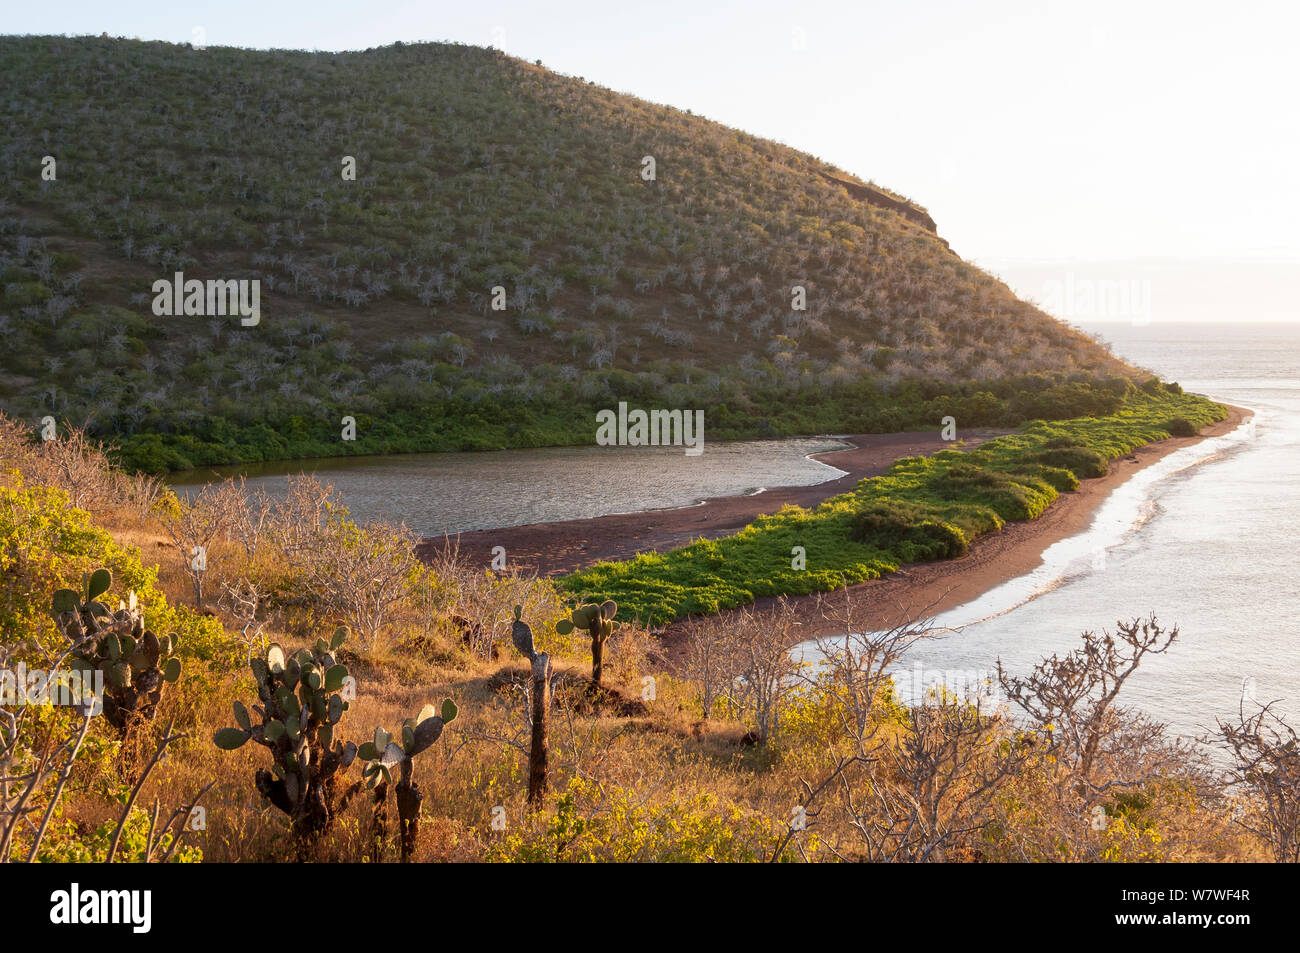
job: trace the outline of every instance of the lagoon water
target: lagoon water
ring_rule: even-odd
[[[899,678],[900,687],[913,697],[936,680],[957,688],[994,672],[999,657],[1010,671],[1024,674],[1039,658],[1075,647],[1080,631],[1113,627],[1116,620],[1155,613],[1162,623],[1179,625],[1181,635],[1167,655],[1149,657],[1126,685],[1121,700],[1166,722],[1180,735],[1193,738],[1236,712],[1244,694],[1261,702],[1276,700],[1293,723],[1300,709],[1300,589],[1297,585],[1297,544],[1300,534],[1300,326],[1154,324],[1141,326],[1092,325],[1111,343],[1116,353],[1193,391],[1257,411],[1253,426],[1174,454],[1140,472],[1104,502],[1088,532],[1049,549],[1041,569],[943,615],[936,621],[952,630],[941,638],[916,646]]]
[[[807,458],[809,454],[845,447],[846,443],[832,438],[803,438],[786,440],[706,443],[704,454],[689,457],[682,448],[584,447],[461,453],[413,454],[303,461],[179,474],[172,484],[179,491],[194,488],[215,477],[243,472],[249,486],[283,493],[287,475],[307,471],[337,488],[351,514],[360,521],[402,522],[422,536],[691,505],[703,498],[751,493],[770,486],[809,485],[844,476],[843,471]]]

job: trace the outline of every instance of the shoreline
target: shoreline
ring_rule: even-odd
[[[604,560],[623,560],[645,551],[661,551],[685,545],[697,538],[715,538],[737,532],[760,514],[775,512],[788,503],[809,507],[851,488],[861,479],[885,472],[899,457],[930,453],[954,446],[929,432],[840,436],[850,447],[807,455],[812,459],[846,472],[844,476],[808,486],[771,488],[759,494],[711,498],[684,507],[473,531],[454,536],[422,537],[415,549],[419,557],[451,544],[472,561],[490,562],[492,546],[504,546],[511,564],[547,576],[571,572]],[[1036,570],[1049,546],[1087,530],[1097,509],[1112,492],[1138,472],[1178,450],[1230,432],[1255,414],[1252,410],[1227,404],[1229,416],[1192,437],[1173,437],[1144,446],[1112,461],[1107,476],[1082,480],[1076,491],[1062,493],[1038,519],[1008,523],[1001,531],[975,539],[967,555],[951,560],[906,565],[892,574],[847,587],[854,613],[881,629],[921,615],[929,617],[970,602],[1000,585]],[[832,628],[817,612],[818,594],[785,597],[798,609],[805,639]],[[662,649],[670,658],[683,650],[692,618],[675,621],[658,631]],[[1008,431],[983,430],[963,436],[967,449]],[[781,597],[760,597],[747,611],[769,612]],[[837,609],[843,606],[844,590],[820,595],[835,597]],[[721,618],[740,610],[723,610]]]
[[[970,602],[1004,584],[1029,573],[1042,564],[1045,551],[1055,543],[1087,531],[1098,508],[1114,490],[1142,470],[1178,450],[1233,431],[1256,413],[1252,410],[1225,404],[1230,416],[1192,437],[1173,437],[1144,446],[1112,461],[1107,476],[1082,480],[1077,490],[1061,494],[1038,519],[1007,523],[1002,531],[977,538],[966,555],[952,560],[906,565],[894,573],[848,587],[847,592],[854,613],[876,629],[885,629],[907,621],[928,618]],[[801,641],[840,631],[840,627],[823,619],[818,609],[819,594],[785,597],[795,606],[804,629]],[[668,624],[660,633],[663,649],[671,657],[684,650],[690,618]],[[749,612],[770,613],[780,597],[761,597],[748,607]],[[845,590],[819,595],[835,599],[830,608],[837,611],[844,606]],[[720,617],[740,610],[725,610]]]
[[[760,515],[776,512],[786,504],[810,507],[850,489],[862,479],[886,472],[898,458],[953,448],[954,442],[941,440],[938,431],[913,431],[887,434],[833,435],[848,446],[804,455],[810,460],[837,470],[841,474],[813,484],[762,488],[727,496],[705,498],[680,506],[568,520],[534,523],[420,538],[414,550],[421,559],[450,545],[471,563],[491,564],[493,547],[504,546],[511,567],[553,576],[582,569],[600,561],[629,559],[642,552],[675,549],[702,537],[711,539],[736,533]],[[967,449],[1009,431],[982,429],[958,435]]]

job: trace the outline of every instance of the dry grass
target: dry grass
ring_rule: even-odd
[[[845,731],[849,697],[831,683],[790,691],[767,685],[765,699],[754,698],[753,679],[802,677],[776,663],[778,635],[752,623],[741,632],[714,628],[711,635],[731,644],[720,664],[741,667],[718,675],[724,687],[706,720],[698,682],[669,669],[651,632],[623,625],[606,648],[608,697],[594,704],[589,693],[590,653],[583,639],[554,634],[565,604],[545,580],[468,568],[448,552],[430,569],[411,560],[412,587],[380,639],[348,645],[357,694],[339,729],[339,737],[365,741],[378,725],[394,731],[425,704],[454,698],[460,712],[435,745],[414,760],[414,777],[425,797],[418,861],[470,861],[499,858],[716,859],[768,857],[788,831],[793,810],[805,804],[817,821],[784,844],[787,859],[871,859],[879,856],[857,826],[863,820],[895,830],[905,819],[908,786],[926,775],[906,749],[917,731],[910,714],[873,690],[855,703],[868,705],[871,728],[864,741]],[[1115,859],[1238,860],[1264,857],[1260,844],[1234,827],[1216,793],[1183,786],[1176,776],[1149,788],[1144,806],[1127,814],[1132,827],[1093,837],[1079,828],[1044,762],[1027,756],[979,814],[979,828],[943,850],[948,859],[1051,859],[1067,841],[1072,855]],[[264,803],[251,782],[255,771],[268,766],[265,749],[252,744],[228,753],[211,742],[214,731],[232,724],[232,702],[254,700],[250,673],[241,665],[200,690],[184,682],[164,697],[158,725],[174,720],[187,734],[146,784],[140,803],[175,807],[216,778],[206,801],[206,829],[185,835],[211,861],[279,861],[295,855],[286,818]],[[265,637],[292,650],[309,645],[330,620],[331,605],[297,589],[280,530],[271,519],[252,557],[237,534],[218,535],[209,554],[212,590],[237,579],[253,579],[277,595],[265,616]],[[509,642],[507,622],[521,603],[557,674],[550,730],[551,797],[542,811],[526,807],[528,716],[523,661]],[[193,591],[179,551],[157,517],[112,498],[90,507],[93,516],[158,570],[159,585],[171,600],[192,601]],[[998,758],[987,744],[989,724],[977,720],[935,741],[949,746],[955,758],[940,815],[958,817],[977,780]],[[370,800],[365,790],[353,797],[314,852],[319,861],[354,860],[370,856]],[[102,776],[78,774],[65,814],[86,829],[111,819],[118,809]],[[9,481],[37,476],[59,485],[35,450],[0,440]],[[885,817],[862,800],[871,791],[889,791],[898,816]],[[337,543],[300,523],[308,545]],[[141,737],[125,763],[137,763],[153,740]],[[838,772],[842,783],[813,796],[813,787]],[[771,737],[766,745],[752,742],[764,718]],[[857,752],[875,760],[845,767],[843,759]],[[360,777],[355,765],[340,788]],[[383,860],[397,860],[392,843]],[[573,835],[574,817],[586,826]]]

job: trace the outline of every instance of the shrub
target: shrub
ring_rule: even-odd
[[[1012,471],[1022,478],[1042,480],[1051,486],[1058,492],[1071,492],[1078,489],[1080,482],[1079,477],[1070,469],[1042,464],[1031,464]]]
[[[950,523],[936,519],[918,518],[880,507],[874,507],[857,513],[853,518],[851,536],[858,541],[901,556],[908,562],[955,558],[968,552],[968,542],[960,529]]]
[[[206,696],[243,653],[238,641],[227,637],[218,620],[182,606],[170,604],[158,587],[158,567],[144,567],[139,550],[118,545],[107,532],[93,525],[86,511],[72,507],[67,494],[60,490],[24,485],[14,476],[15,487],[0,487],[0,572],[11,581],[0,593],[0,641],[9,644],[27,640],[37,652],[62,645],[45,593],[71,586],[84,585],[82,573],[103,567],[125,592],[134,591],[151,629],[177,635],[174,640],[187,671],[187,692],[193,697]]]
[[[717,863],[750,862],[769,858],[781,843],[781,831],[760,815],[749,813],[711,793],[677,794],[666,804],[650,804],[635,792],[616,785],[595,783],[575,776],[557,799],[555,813],[544,822],[504,836],[489,849],[488,860],[503,862],[606,862]]]
[[[1056,490],[1038,475],[1017,474],[987,469],[974,464],[960,463],[935,474],[930,483],[935,493],[945,500],[981,503],[991,508],[1004,520],[1024,520],[1036,518],[1056,496]]]
[[[1048,449],[1038,454],[1035,459],[1046,466],[1069,470],[1080,479],[1102,477],[1109,473],[1109,461],[1106,457],[1094,450],[1085,447],[1075,446]]]
[[[1174,437],[1190,437],[1199,434],[1199,429],[1185,418],[1177,417],[1168,421],[1163,427]]]
[[[1071,436],[1059,436],[1048,439],[1044,446],[1047,449],[1061,449],[1085,446],[1079,439]]]

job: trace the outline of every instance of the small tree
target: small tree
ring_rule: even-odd
[[[203,581],[207,571],[209,550],[219,537],[229,532],[239,519],[239,510],[247,505],[242,496],[230,481],[206,485],[192,500],[174,499],[174,505],[162,509],[162,525],[181,555],[182,563],[194,589],[196,607],[203,608]]]
[[[732,697],[753,721],[760,745],[765,744],[774,737],[779,728],[781,710],[786,698],[796,689],[800,663],[792,656],[791,649],[801,641],[801,626],[795,606],[783,597],[772,612],[765,614],[743,609],[733,614],[727,623],[733,641],[736,677]]]
[[[264,643],[263,633],[267,625],[267,620],[259,617],[266,601],[266,595],[256,583],[243,577],[232,582],[226,582],[222,584],[218,605],[230,613],[240,631],[240,639],[250,651]]]
[[[1147,656],[1167,652],[1179,635],[1178,627],[1165,630],[1155,617],[1118,622],[1116,632],[1082,633],[1083,645],[1062,656],[1055,654],[1039,663],[1028,676],[1009,676],[998,661],[999,681],[1011,700],[1024,710],[1044,734],[1059,769],[1085,797],[1098,791],[1093,775],[1099,759],[1115,748],[1109,743],[1122,734],[1126,723],[1115,703],[1124,684]],[[1124,778],[1125,783],[1137,783],[1139,778]]]
[[[688,626],[686,636],[688,643],[687,654],[682,667],[682,673],[698,685],[702,716],[706,720],[712,717],[713,708],[720,695],[725,695],[733,682],[733,655],[729,641],[717,626],[716,620],[708,619],[698,621]]]
[[[337,515],[331,515],[328,533],[306,558],[308,585],[321,595],[328,612],[360,633],[374,650],[380,637],[411,590],[410,582],[419,565],[412,554],[415,539],[404,526],[395,528],[384,524],[371,524],[359,527]]]

